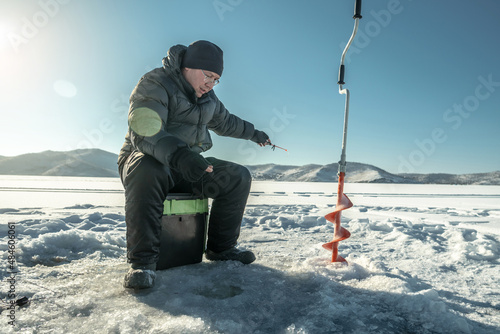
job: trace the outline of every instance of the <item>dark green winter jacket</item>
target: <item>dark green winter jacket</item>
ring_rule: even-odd
[[[166,56],[163,60],[163,67],[154,69],[143,76],[133,91],[130,98],[129,119],[129,129],[117,161],[121,165],[134,150],[153,156],[162,163],[168,165],[173,153],[180,147],[186,146],[199,153],[212,148],[212,141],[208,129],[219,135],[245,139],[250,139],[254,133],[254,125],[230,113],[220,101],[212,90],[202,96],[197,98],[194,90],[181,73],[181,67],[182,59],[187,47],[182,45],[177,45],[170,48]],[[137,129],[150,129],[156,127],[159,131],[155,134],[144,133]]]

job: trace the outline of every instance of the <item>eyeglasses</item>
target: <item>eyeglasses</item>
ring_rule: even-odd
[[[213,77],[207,76],[203,70],[201,70],[204,76],[204,79],[205,83],[209,83],[214,85],[212,86],[217,86],[215,85],[219,84],[219,79],[214,79]]]

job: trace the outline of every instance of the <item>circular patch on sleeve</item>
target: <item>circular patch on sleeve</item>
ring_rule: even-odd
[[[161,130],[162,126],[162,121],[158,113],[150,108],[142,107],[133,110],[130,114],[128,120],[130,128],[136,133],[141,136],[149,137],[157,134]]]

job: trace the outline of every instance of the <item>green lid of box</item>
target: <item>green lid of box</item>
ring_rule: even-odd
[[[168,198],[164,203],[164,208],[163,215],[184,215],[189,214],[208,213],[208,199],[197,198],[193,199],[173,198]]]

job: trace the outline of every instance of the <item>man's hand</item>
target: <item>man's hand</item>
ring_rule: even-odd
[[[181,173],[184,179],[190,182],[195,182],[201,179],[205,172],[213,173],[213,166],[205,159],[199,154],[193,151],[186,147],[182,147],[177,150],[173,155],[171,162],[172,167],[177,170]]]
[[[254,133],[252,138],[251,139],[252,141],[256,143],[260,146],[262,147],[270,143],[269,137],[265,132],[257,130],[254,130]]]

